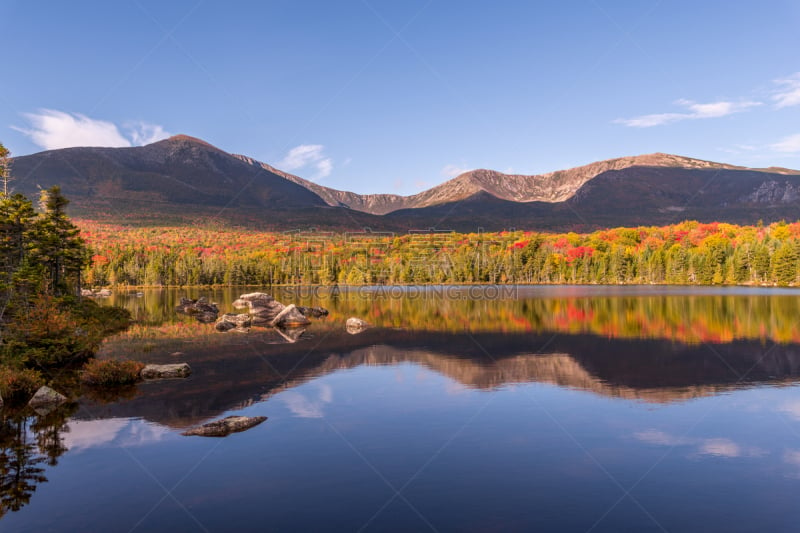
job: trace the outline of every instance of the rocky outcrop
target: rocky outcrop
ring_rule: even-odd
[[[310,322],[298,309],[294,304],[291,304],[286,307],[270,321],[269,325],[274,327],[278,326],[283,327],[296,327],[308,325]]]
[[[191,367],[186,363],[176,363],[174,364],[148,364],[141,370],[140,374],[143,379],[151,380],[154,379],[164,379],[183,378],[188,377],[191,373]]]
[[[319,318],[327,316],[330,312],[326,309],[321,307],[313,307],[297,306],[297,310],[302,314],[307,317],[315,318]]]
[[[244,431],[264,422],[268,418],[263,416],[248,417],[242,416],[230,416],[220,420],[214,421],[181,433],[186,436],[224,437],[232,433]]]
[[[763,182],[757,189],[750,194],[740,198],[743,203],[754,203],[772,205],[785,204],[797,202],[800,198],[800,186],[795,186],[788,182],[779,183],[777,180],[769,180]]]
[[[369,323],[359,318],[352,317],[347,319],[346,324],[346,331],[351,334],[357,334],[362,332],[371,326]]]
[[[233,307],[240,310],[247,309],[248,313],[232,314],[225,314],[216,321],[215,328],[219,331],[248,331],[248,327],[255,326],[286,328],[299,328],[310,324],[309,317],[320,318],[328,315],[328,310],[321,307],[315,307],[297,306],[293,304],[286,306],[276,300],[269,294],[257,292],[240,295],[233,303]],[[295,342],[302,332],[296,335],[283,335],[290,342]]]
[[[209,323],[215,321],[219,313],[218,304],[208,302],[206,298],[202,297],[197,299],[191,299],[182,297],[179,304],[176,308],[176,312],[189,315],[204,323]]]
[[[233,314],[229,313],[221,316],[217,321],[215,325],[215,329],[222,332],[236,329],[243,330],[252,326],[252,317],[248,314]]]
[[[51,388],[47,386],[41,386],[29,401],[28,405],[39,412],[48,412],[54,409],[63,403],[67,401],[66,397]]]

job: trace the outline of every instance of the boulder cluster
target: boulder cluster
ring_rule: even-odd
[[[222,315],[216,322],[215,327],[218,331],[245,331],[252,326],[265,326],[283,328],[296,328],[306,326],[311,323],[308,317],[319,318],[328,315],[328,311],[320,307],[305,307],[292,304],[287,306],[275,300],[270,294],[255,292],[242,295],[233,302],[233,307],[239,310],[247,310],[247,313],[231,313]]]

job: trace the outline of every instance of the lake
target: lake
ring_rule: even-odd
[[[116,294],[102,302],[129,308],[138,323],[103,344],[100,358],[130,358],[153,363],[188,362],[194,371],[188,379],[146,382],[115,397],[98,395],[46,416],[4,420],[0,437],[0,531],[484,531],[798,531],[800,519],[800,321],[800,290],[745,288],[622,287],[450,287],[278,288],[271,292],[280,302],[326,306],[331,314],[298,331],[253,328],[247,333],[221,333],[173,310],[181,296],[206,296],[227,313],[237,295],[254,289],[142,291]],[[232,414],[269,417],[262,425],[222,438],[181,436],[185,429]],[[349,316],[364,318],[374,326],[359,334],[346,333],[344,323]]]

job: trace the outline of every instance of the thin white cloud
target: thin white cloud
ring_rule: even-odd
[[[27,136],[38,146],[46,150],[83,146],[100,147],[127,147],[155,142],[169,136],[162,126],[141,122],[130,123],[127,128],[128,136],[124,135],[118,126],[112,122],[91,118],[82,114],[49,109],[41,109],[37,112],[22,114],[29,124],[25,127],[10,126]]]
[[[800,105],[800,72],[799,72],[787,78],[775,80],[775,83],[780,87],[771,98],[775,101],[775,106],[780,109],[781,108]]]
[[[684,108],[688,111],[678,113],[674,112],[643,115],[628,119],[617,119],[613,122],[621,124],[629,127],[644,128],[664,125],[686,120],[717,118],[745,111],[763,103],[755,101],[742,101],[738,102],[722,101],[707,103],[698,103],[690,100],[680,99],[674,103]]]
[[[740,457],[743,453],[739,445],[728,439],[721,438],[703,440],[699,447],[699,452],[700,454],[732,458]]]
[[[126,129],[133,145],[147,145],[167,138],[171,136],[162,126],[141,121],[126,123]]]
[[[445,177],[451,179],[470,170],[472,170],[462,165],[449,164],[441,169],[440,174]]]
[[[751,457],[762,457],[768,453],[757,447],[744,447],[727,438],[718,438],[700,439],[677,436],[653,429],[634,433],[633,437],[642,442],[655,445],[673,447],[689,446],[695,449],[694,453],[698,455],[707,455],[728,458]]]
[[[141,420],[117,418],[98,420],[73,420],[69,422],[69,431],[63,434],[64,443],[70,451],[77,452],[96,447],[112,446],[125,447],[145,445],[161,441],[171,433],[168,428]]]
[[[322,145],[299,145],[289,151],[282,161],[279,162],[277,166],[282,169],[288,171],[293,171],[302,169],[309,170],[314,172],[310,179],[317,180],[322,179],[330,175],[333,169],[333,160],[325,156],[324,151],[325,147]]]
[[[796,134],[794,135],[788,136],[775,143],[769,146],[774,152],[788,153],[800,153],[800,134]]]
[[[800,400],[796,400],[784,403],[778,407],[778,411],[786,414],[792,418],[800,421]]]
[[[324,415],[324,406],[333,402],[333,391],[329,384],[321,384],[319,389],[318,400],[311,399],[299,392],[293,391],[288,391],[281,394],[280,398],[294,416],[300,418],[322,418]]]
[[[691,444],[692,441],[683,437],[677,437],[655,429],[649,429],[644,431],[635,433],[634,436],[637,440],[651,444],[666,446],[677,446]]]

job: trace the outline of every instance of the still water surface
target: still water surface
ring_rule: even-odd
[[[753,289],[546,287],[542,288],[366,289],[336,292],[306,288],[275,291],[281,302],[326,306],[332,313],[301,332],[254,328],[247,333],[223,333],[172,311],[180,296],[207,296],[227,312],[240,290],[145,291],[143,295],[116,294],[106,302],[130,308],[139,323],[103,344],[101,358],[134,358],[148,362],[189,362],[194,372],[187,380],[143,383],[120,399],[89,398],[50,416],[5,420],[0,437],[2,531],[797,531],[800,520],[800,292]],[[268,416],[268,421],[250,430],[219,439],[181,436],[184,429],[231,414]],[[345,333],[344,322],[350,315],[364,318],[375,326],[357,336]]]

